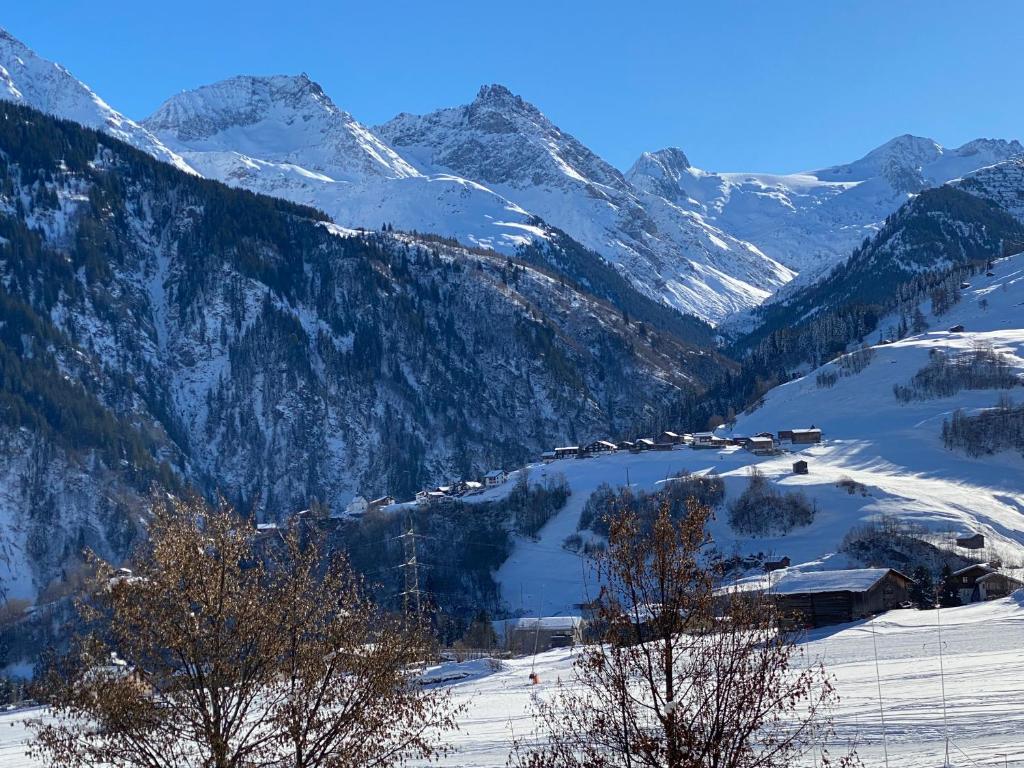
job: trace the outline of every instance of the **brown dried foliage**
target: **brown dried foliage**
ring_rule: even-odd
[[[604,643],[585,647],[575,659],[573,680],[559,681],[553,697],[535,703],[540,727],[535,739],[515,743],[509,764],[521,768],[785,768],[814,749],[821,764],[854,765],[857,757],[850,751],[833,760],[824,745],[833,735],[828,709],[835,700],[834,686],[822,666],[805,659],[795,637],[780,628],[770,600],[758,593],[724,593],[716,588],[716,577],[703,556],[708,542],[706,526],[712,512],[692,500],[684,517],[675,523],[663,506],[651,532],[644,536],[631,509],[622,510],[610,523],[609,547],[597,562],[597,580],[601,587],[597,620],[604,629]]]
[[[73,768],[104,765],[119,768],[249,768],[280,766],[299,768],[348,768],[402,765],[413,759],[429,760],[443,752],[442,733],[456,725],[448,694],[419,687],[414,668],[422,659],[427,640],[416,626],[383,613],[366,598],[362,585],[341,558],[323,558],[309,531],[293,525],[272,547],[254,548],[254,533],[225,503],[214,509],[196,498],[155,502],[148,543],[130,577],[99,561],[90,595],[79,604],[89,628],[68,655],[52,663],[41,684],[51,711],[32,722],[31,754],[51,765]],[[124,662],[112,665],[112,654]]]

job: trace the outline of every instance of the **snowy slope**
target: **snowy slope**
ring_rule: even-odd
[[[883,766],[886,751],[890,765],[905,768],[938,768],[945,763],[945,737],[949,735],[951,766],[997,766],[1022,764],[1024,755],[1020,734],[1024,726],[1024,710],[1018,704],[1024,680],[1024,600],[1019,593],[1002,600],[937,611],[896,610],[868,621],[811,632],[804,646],[808,660],[823,662],[834,679],[839,701],[833,714],[837,735],[829,746],[833,757],[844,753],[852,740],[865,767]],[[467,707],[449,741],[451,752],[436,764],[458,768],[500,768],[506,765],[512,739],[533,738],[537,730],[532,716],[534,696],[550,697],[558,679],[571,680],[573,651],[562,649],[500,662],[496,669],[486,660],[444,664],[426,671],[430,679],[448,680],[454,704]],[[25,756],[25,717],[46,716],[41,709],[24,709],[0,715],[0,764],[10,768],[41,768],[42,763]],[[799,768],[820,765],[820,755],[813,754]],[[531,671],[540,677],[540,685],[530,684]],[[942,667],[938,655],[940,638],[943,652]]]
[[[185,171],[192,171],[189,165],[178,155],[170,150],[147,130],[111,107],[61,65],[45,60],[0,27],[0,98],[18,102],[55,116],[101,130]]]
[[[566,459],[528,468],[534,481],[555,473],[565,474],[573,492],[566,506],[542,530],[538,541],[522,540],[497,574],[509,606],[530,613],[570,613],[591,594],[589,565],[576,554],[562,548],[563,540],[574,532],[587,497],[603,483],[655,490],[672,475],[684,469],[692,473],[717,472],[726,481],[726,503],[744,490],[753,464],[782,490],[802,490],[819,505],[814,523],[783,536],[764,538],[739,537],[728,525],[722,509],[711,530],[720,551],[792,558],[795,567],[836,569],[858,564],[838,550],[849,529],[884,515],[922,526],[944,542],[950,533],[983,532],[992,551],[1009,562],[1024,560],[1024,458],[1011,452],[975,459],[943,448],[941,424],[957,407],[969,410],[994,406],[1000,391],[963,391],[952,397],[900,404],[893,395],[893,384],[905,384],[927,363],[931,350],[970,351],[976,343],[988,344],[1007,355],[1015,369],[1024,375],[1024,254],[997,262],[993,277],[978,277],[958,305],[940,319],[928,318],[934,330],[876,347],[873,362],[857,375],[841,377],[831,389],[817,387],[817,372],[837,370],[835,361],[768,393],[762,407],[738,420],[733,433],[747,435],[815,424],[826,432],[822,445],[793,448],[795,452],[762,459],[736,447],[712,452],[679,447],[670,452],[620,453],[583,460]],[[847,493],[836,482],[848,478],[865,485],[866,495]],[[809,475],[792,475],[791,466],[797,455],[809,460]],[[890,323],[883,321],[874,341],[888,335]],[[958,324],[967,327],[961,334],[940,330]]]
[[[171,97],[143,124],[183,156],[203,175],[242,188],[316,206],[344,226],[378,229],[385,221],[397,228],[450,236],[467,243],[511,252],[519,244],[545,233],[532,223],[528,213],[480,184],[450,174],[423,173],[332,101],[306,74],[298,76],[236,77]]]
[[[420,116],[404,113],[374,130],[420,168],[457,174],[475,180],[534,213],[619,266],[622,272],[648,295],[714,322],[736,309],[756,305],[793,276],[791,272],[760,252],[757,248],[708,223],[700,214],[654,193],[634,188],[619,172],[573,137],[550,122],[537,108],[499,85],[483,86],[473,103]]]
[[[1020,156],[1010,160],[983,168],[954,182],[971,194],[990,199],[1020,221],[1024,221],[1024,156]]]
[[[680,149],[672,148],[643,154],[625,175],[632,184],[702,213],[713,224],[758,246],[765,253],[800,273],[799,284],[804,284],[849,254],[863,239],[874,234],[885,218],[915,193],[1024,154],[1024,147],[1017,141],[977,139],[954,149],[944,148],[932,140],[904,134],[884,144],[852,163],[797,174],[717,173],[694,168]]]

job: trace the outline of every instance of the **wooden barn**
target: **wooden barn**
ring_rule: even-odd
[[[565,446],[563,447],[556,447],[554,450],[555,457],[559,459],[577,456],[581,453],[580,446]]]
[[[578,616],[554,616],[556,617],[520,618],[510,630],[507,638],[509,650],[518,654],[530,654],[555,648],[571,647],[583,642],[585,627],[583,619]]]
[[[756,455],[770,455],[775,453],[776,448],[775,441],[770,437],[755,436],[749,439],[746,444],[745,449]]]
[[[816,627],[849,622],[898,607],[909,600],[909,593],[913,580],[894,569],[882,568],[857,569],[815,572],[799,572],[787,571],[777,579],[773,579],[770,589],[780,613],[787,622],[797,626]]]
[[[792,434],[792,444],[811,444],[820,443],[822,438],[822,432],[820,428],[816,428],[812,427],[804,429],[803,428],[791,430]]]
[[[977,533],[972,535],[956,538],[956,545],[962,548],[976,550],[985,548],[985,540],[984,535],[980,533]]]
[[[807,475],[809,472],[808,465],[807,461],[802,459],[793,463],[792,470],[794,474],[798,474]]]
[[[958,593],[962,603],[978,602],[1007,596],[1018,589],[1024,587],[1024,582],[1017,578],[1001,571],[997,564],[987,564],[983,563],[969,566],[954,572],[947,581],[947,586],[951,585]]]
[[[388,506],[394,505],[396,503],[396,499],[390,495],[386,495],[372,500],[368,503],[368,511],[376,511]]]
[[[729,443],[726,439],[718,436],[711,432],[704,432],[702,433],[694,433],[693,438],[693,448],[698,449],[715,449],[724,447]]]

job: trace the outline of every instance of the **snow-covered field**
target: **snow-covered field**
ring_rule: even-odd
[[[817,631],[806,639],[807,658],[823,660],[836,681],[840,702],[833,713],[838,736],[830,751],[839,755],[852,740],[866,767],[884,766],[884,751],[887,747],[890,767],[937,768],[943,764],[948,733],[952,766],[1004,765],[1024,765],[1024,706],[1021,694],[1024,684],[1024,595],[1019,593],[1007,599],[939,611],[894,610],[871,621]],[[571,676],[571,650],[558,650],[504,662],[496,671],[483,661],[448,666],[434,673],[448,676],[462,672],[467,676],[452,685],[455,702],[468,705],[458,732],[451,737],[452,752],[440,765],[473,768],[505,766],[511,738],[529,739],[535,734],[531,711],[531,697],[548,695],[557,679]],[[40,764],[24,756],[26,731],[21,721],[39,711],[0,714],[0,764],[6,768],[37,768]],[[535,668],[542,682],[531,686],[528,676]],[[875,642],[879,651],[877,679],[874,656]],[[940,675],[940,621],[943,658]],[[805,764],[817,764],[813,756]]]
[[[884,514],[922,526],[937,534],[983,532],[991,549],[1008,563],[1024,560],[1024,458],[1012,452],[977,458],[946,450],[941,441],[941,424],[956,408],[970,410],[994,406],[1000,391],[963,391],[952,397],[900,403],[893,394],[893,384],[905,384],[927,363],[930,350],[969,351],[977,343],[989,344],[1006,355],[1014,369],[1024,374],[1024,254],[997,262],[993,277],[978,276],[956,307],[939,319],[928,317],[932,329],[965,325],[964,333],[933,330],[890,344],[876,346],[872,362],[860,373],[843,377],[830,389],[816,386],[817,371],[836,369],[834,362],[770,392],[761,408],[738,419],[733,431],[737,435],[816,425],[825,431],[822,445],[789,447],[793,451],[763,459],[737,447],[719,451],[678,448],[670,452],[620,453],[582,460],[567,459],[528,468],[533,482],[556,473],[564,474],[574,491],[565,508],[543,528],[538,541],[522,540],[497,575],[510,606],[530,614],[568,613],[588,596],[586,561],[560,547],[567,536],[574,532],[586,500],[600,484],[626,485],[653,490],[678,471],[716,472],[725,480],[727,501],[743,490],[753,464],[781,489],[800,489],[819,505],[814,523],[781,537],[751,539],[735,535],[721,512],[711,529],[718,546],[724,553],[763,554],[776,558],[789,555],[794,564],[810,568],[845,568],[852,563],[837,551],[845,534],[853,527]],[[863,485],[866,492],[850,494],[836,484],[847,477]],[[808,475],[793,475],[791,463],[799,457],[809,461]]]

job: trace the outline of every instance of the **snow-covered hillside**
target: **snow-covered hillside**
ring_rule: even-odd
[[[111,107],[86,85],[77,79],[64,67],[40,57],[0,27],[0,98],[24,104],[49,114],[103,131],[183,170],[192,171],[188,164],[178,155],[170,150],[147,130]]]
[[[542,530],[538,541],[522,540],[497,575],[510,607],[532,613],[571,613],[590,593],[587,582],[589,567],[583,558],[562,548],[563,540],[575,531],[586,499],[601,483],[655,490],[679,471],[720,474],[726,485],[726,504],[746,488],[751,466],[756,466],[780,490],[801,490],[819,506],[813,523],[783,536],[756,539],[735,534],[721,509],[711,531],[721,552],[792,558],[794,566],[809,569],[845,568],[857,562],[839,551],[845,535],[853,528],[886,515],[924,528],[946,542],[950,533],[983,532],[992,553],[1010,562],[1024,561],[1024,457],[1010,452],[975,459],[943,447],[941,425],[958,407],[969,411],[994,406],[1001,390],[961,391],[954,396],[900,403],[893,393],[894,384],[906,385],[934,351],[968,352],[981,344],[1005,355],[1013,370],[1024,376],[1024,254],[998,261],[992,277],[980,277],[964,292],[961,302],[940,319],[928,316],[932,329],[891,344],[876,344],[870,364],[858,374],[839,376],[832,387],[818,387],[818,374],[839,371],[834,361],[768,393],[759,409],[738,419],[732,434],[749,436],[760,432],[816,425],[824,430],[824,443],[811,446],[788,446],[793,451],[763,459],[735,446],[718,451],[678,447],[671,452],[621,453],[582,460],[565,459],[527,468],[535,480],[557,472],[565,475],[573,492],[565,508]],[[799,457],[809,462],[808,475],[794,475],[791,463]],[[848,479],[864,486],[852,494],[837,483]],[[874,341],[888,336],[890,323],[883,321]],[[964,325],[962,333],[942,329]]]
[[[103,135],[7,102],[0,102],[0,367],[3,371],[0,444],[0,588],[31,599],[89,545],[115,560],[125,556],[136,514],[105,481],[136,497],[154,481],[221,492],[262,519],[284,518],[317,500],[338,512],[357,494],[407,496],[431,482],[521,463],[553,442],[621,432],[717,375],[725,362],[710,350],[695,347],[662,326],[654,332],[610,304],[544,270],[489,251],[473,251],[433,238],[391,233],[354,234],[286,201],[243,193],[172,169]],[[52,158],[38,148],[62,147]]]
[[[755,247],[708,223],[702,216],[656,194],[634,188],[620,172],[545,117],[536,107],[499,84],[482,87],[473,103],[420,116],[403,113],[375,130],[420,168],[457,174],[480,182],[564,231],[618,265],[624,274],[649,295],[714,322],[737,309],[755,305],[793,277],[792,272],[764,255]]]
[[[833,757],[844,754],[852,741],[865,767],[882,766],[887,752],[890,765],[905,768],[936,768],[943,766],[1016,765],[1024,761],[1020,735],[1024,725],[1024,712],[1017,702],[1024,677],[1024,600],[1019,593],[1006,599],[938,611],[895,610],[871,620],[812,632],[804,646],[808,659],[823,661],[834,680],[839,701],[833,713],[837,736],[829,745]],[[433,679],[448,680],[454,704],[468,707],[450,741],[451,752],[435,764],[457,768],[498,768],[506,766],[512,739],[528,740],[538,735],[532,714],[534,697],[550,697],[558,679],[571,680],[573,651],[562,649],[491,664],[488,660],[444,664],[425,673]],[[8,768],[41,768],[41,763],[26,756],[25,718],[45,715],[41,709],[22,709],[0,715],[0,763]],[[821,765],[817,751],[795,768]],[[946,735],[950,744],[950,763],[945,763]],[[541,683],[532,686],[529,673],[536,672]],[[941,637],[942,667],[938,657]]]
[[[797,174],[719,173],[694,168],[680,149],[672,148],[643,154],[625,176],[633,185],[699,212],[715,225],[756,245],[765,253],[801,274],[799,284],[804,284],[836,263],[867,237],[874,235],[886,217],[916,193],[1024,154],[1024,147],[1017,141],[977,139],[951,150],[929,139],[905,135],[890,140],[852,163]]]

